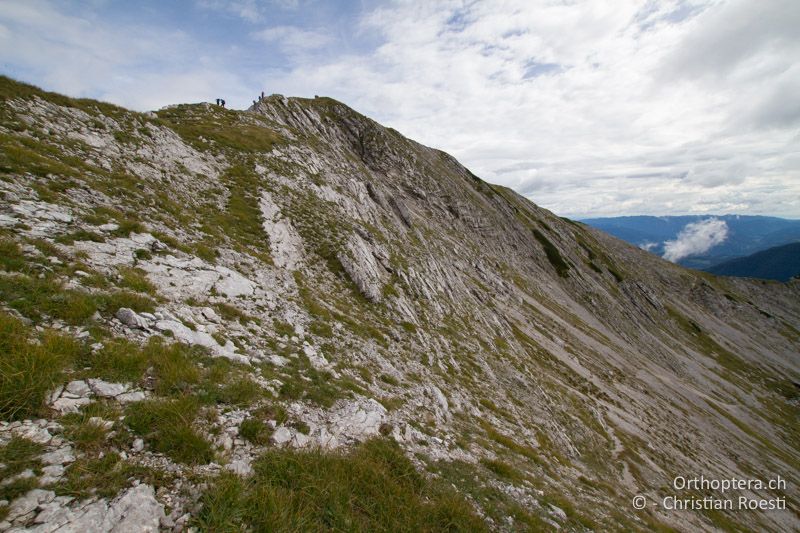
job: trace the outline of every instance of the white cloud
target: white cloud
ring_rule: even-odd
[[[710,218],[705,220],[687,224],[680,232],[675,240],[665,241],[663,258],[672,262],[676,262],[685,257],[705,253],[713,247],[725,241],[728,235],[727,223],[721,219]]]

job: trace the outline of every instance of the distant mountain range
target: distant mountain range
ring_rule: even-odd
[[[770,279],[781,281],[787,281],[793,277],[800,276],[800,241],[789,244],[770,248],[745,257],[734,259],[712,267],[706,270],[712,273],[721,275]]]
[[[695,252],[679,258],[675,262],[687,267],[704,270],[737,258],[748,256],[773,247],[800,241],[800,221],[766,216],[722,215],[692,215],[688,216],[632,216],[584,219],[580,221],[663,257],[671,244],[681,240],[696,240]],[[704,223],[709,220],[717,220],[723,231],[711,236],[707,233],[687,231]],[[691,250],[692,246],[687,246],[685,250]],[[711,245],[704,250],[704,245]]]

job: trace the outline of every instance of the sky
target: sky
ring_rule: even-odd
[[[642,214],[761,214],[800,219],[800,0],[667,0],[661,1],[495,0],[491,1],[199,0],[0,0],[0,73],[72,96],[98,98],[138,110],[156,109],[168,104],[226,99],[229,107],[245,109],[261,91],[292,96],[328,95],[419,142],[449,152],[484,180],[505,185],[560,215],[574,218]]]

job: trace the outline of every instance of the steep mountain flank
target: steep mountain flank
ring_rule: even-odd
[[[231,111],[207,104],[180,105],[143,115],[105,104],[55,95],[3,78],[2,95],[0,334],[10,362],[0,370],[0,448],[27,461],[0,490],[4,528],[65,523],[86,527],[78,510],[102,503],[93,516],[113,516],[131,493],[162,512],[161,528],[226,530],[244,522],[253,528],[396,530],[402,524],[418,529],[541,530],[763,529],[783,531],[799,527],[800,286],[718,277],[681,268],[582,224],[557,217],[506,188],[485,183],[444,152],[424,147],[328,98],[262,98],[248,111]],[[785,511],[664,511],[663,497],[694,498],[701,493],[671,488],[674,477],[788,479],[785,491],[750,490],[747,497],[787,497]],[[657,505],[636,511],[630,501],[639,493]],[[23,388],[13,376],[34,375]]]

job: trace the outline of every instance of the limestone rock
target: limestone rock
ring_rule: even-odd
[[[276,428],[271,437],[271,441],[272,440],[276,446],[282,446],[288,443],[292,438],[292,434],[290,430],[284,426],[280,426]]]
[[[68,383],[65,389],[68,393],[75,395],[75,397],[86,397],[91,394],[91,390],[88,383],[83,380],[75,380]]]
[[[254,284],[249,280],[237,272],[223,266],[216,266],[215,269],[219,276],[214,286],[217,292],[231,298],[242,296],[248,296],[253,294],[254,290]]]
[[[359,440],[379,434],[380,425],[386,420],[387,410],[378,402],[373,399],[361,399],[343,402],[331,412],[329,427],[331,433],[338,438],[344,437],[352,439]]]
[[[61,448],[54,451],[43,454],[40,458],[42,462],[48,465],[62,465],[76,461],[75,460],[75,456],[71,447],[68,446]]]
[[[356,233],[352,235],[347,244],[346,252],[340,253],[338,258],[344,269],[363,295],[372,302],[380,302],[382,298],[382,289],[389,275],[377,260],[371,245]]]
[[[290,221],[283,217],[278,206],[269,192],[263,191],[260,205],[263,221],[263,227],[269,238],[271,255],[276,266],[290,270],[295,270],[301,263],[303,259],[303,240],[292,226]]]
[[[93,401],[91,398],[87,397],[72,398],[62,397],[54,401],[51,406],[56,410],[63,414],[78,412],[81,406],[87,405]]]
[[[115,315],[117,319],[128,327],[142,329],[147,329],[148,325],[148,321],[129,308],[120,308]]]
[[[55,492],[38,489],[33,489],[21,497],[11,502],[6,519],[11,522],[16,522],[25,521],[26,519],[33,518],[33,514],[41,504],[48,503],[55,498]]]
[[[218,356],[225,357],[242,363],[249,364],[249,359],[245,356],[236,354],[236,347],[229,341],[223,346],[218,343],[216,339],[209,334],[204,332],[192,330],[177,320],[160,320],[155,323],[155,328],[160,331],[170,331],[176,339],[187,344],[203,346],[210,349],[213,355]]]
[[[228,464],[227,468],[238,475],[245,476],[252,474],[253,470],[250,461],[243,459],[235,459]]]
[[[129,391],[130,386],[126,384],[115,383],[111,383],[98,379],[89,379],[87,382],[92,391],[96,396],[106,398],[113,398]]]
[[[35,525],[24,530],[39,533],[63,532],[78,533],[94,532],[103,533],[157,533],[164,514],[164,506],[156,500],[154,488],[145,484],[140,484],[127,490],[110,502],[105,500],[82,502],[69,506],[70,498],[56,498],[53,492],[37,490],[31,491],[22,498],[14,500],[9,518],[13,516],[17,523],[24,524],[31,520]]]

